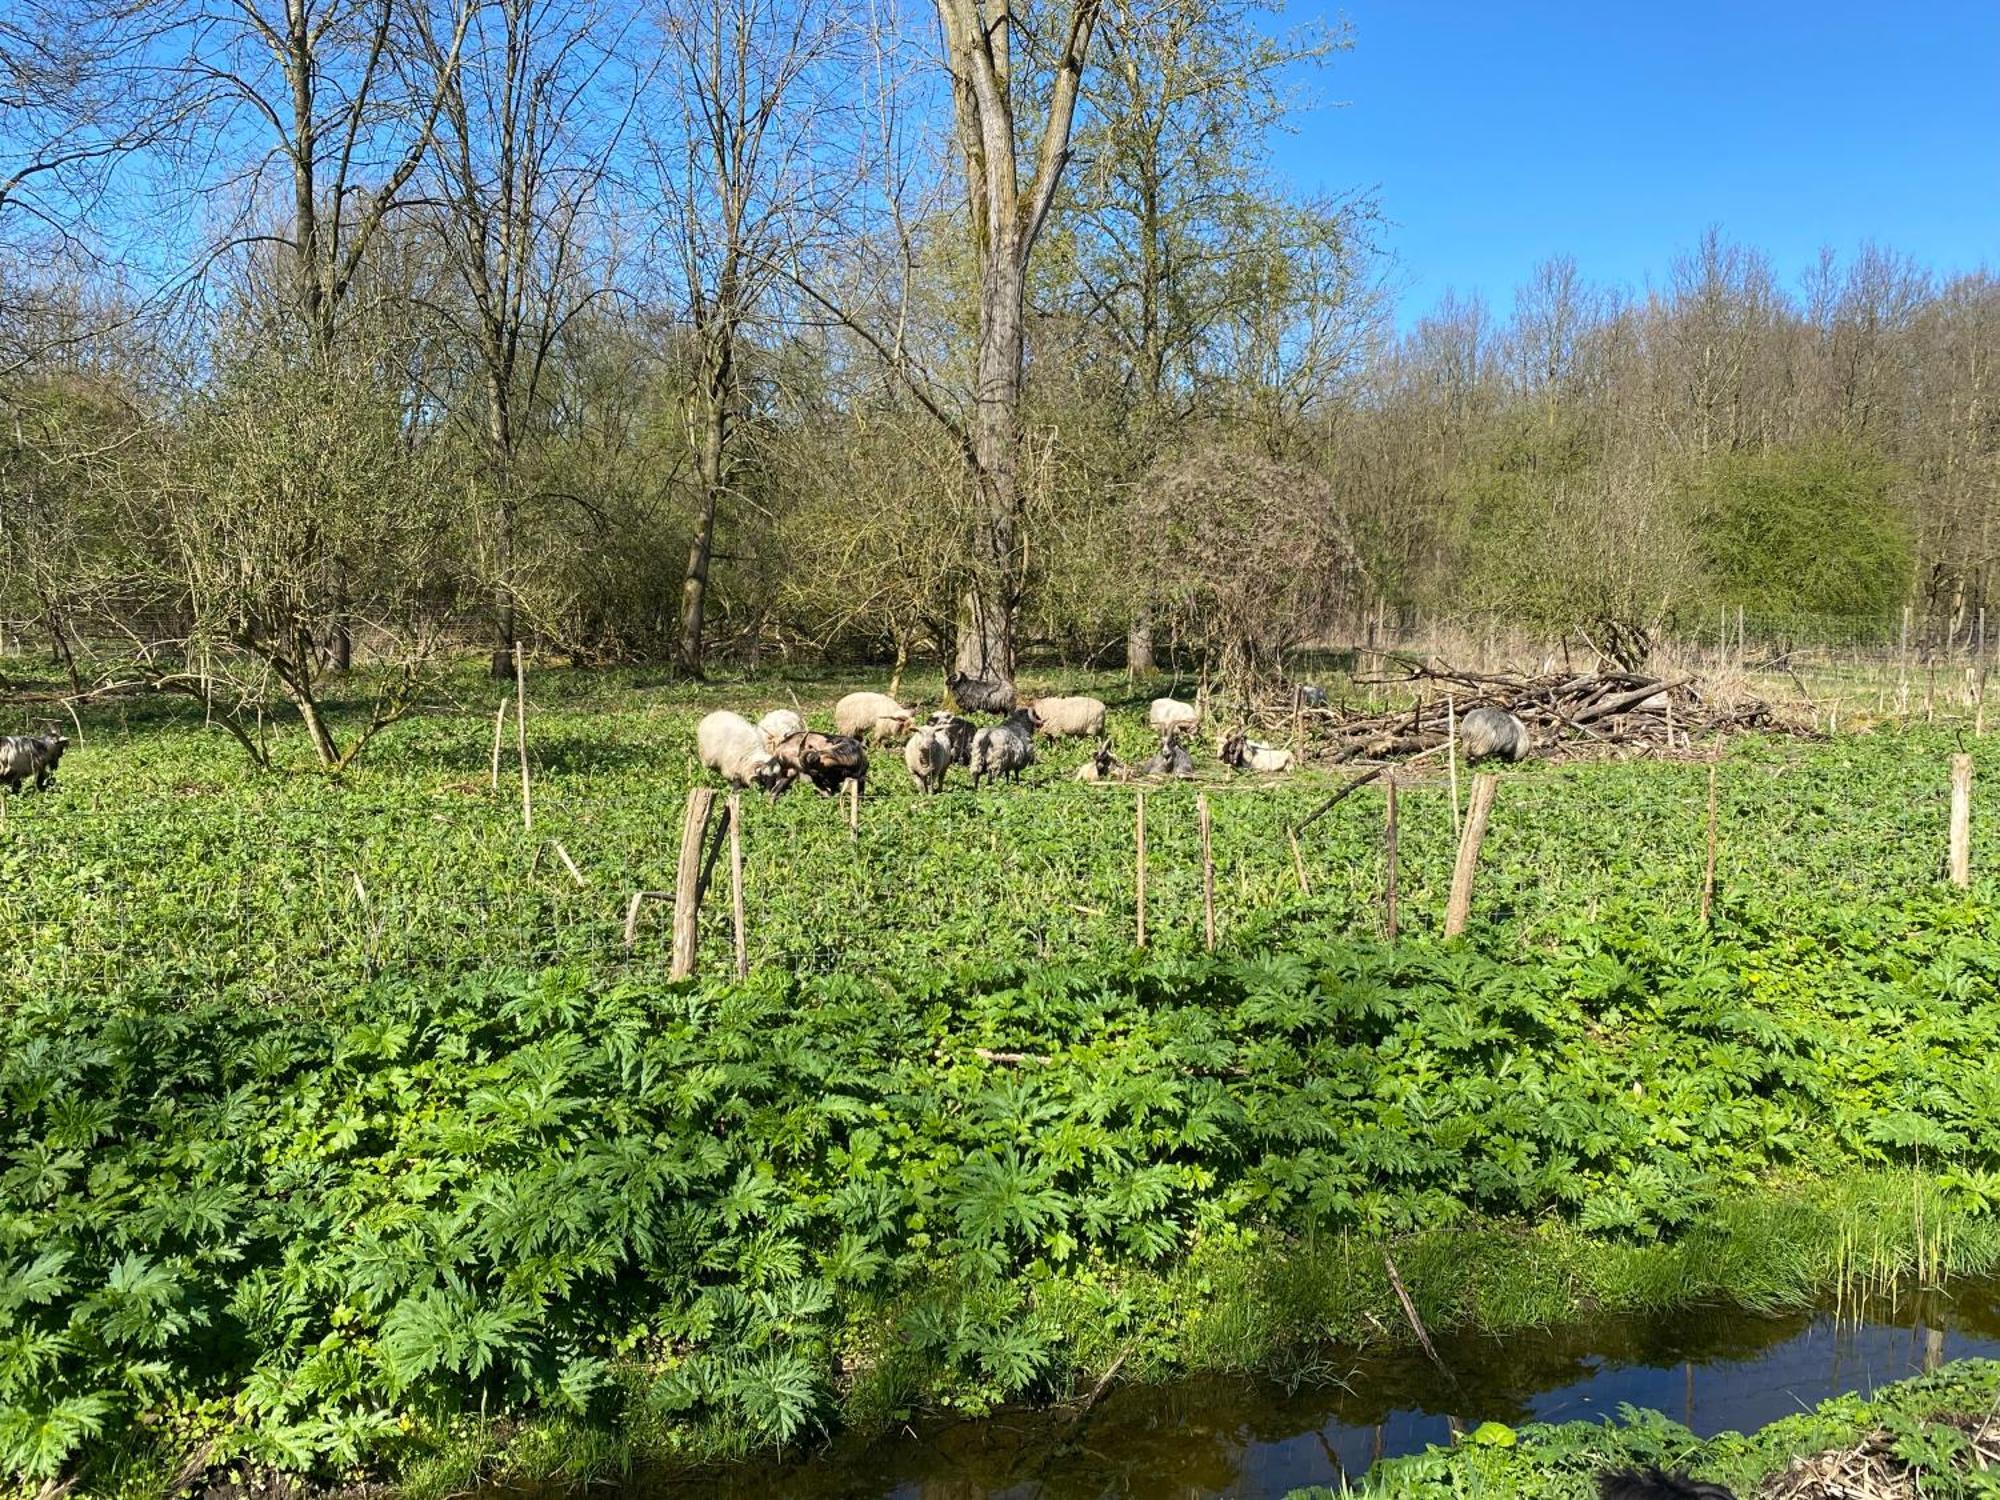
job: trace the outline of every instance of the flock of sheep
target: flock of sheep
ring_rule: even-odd
[[[921,793],[938,793],[954,765],[968,769],[974,787],[999,778],[1015,780],[1036,760],[1036,737],[1098,739],[1098,748],[1076,773],[1079,781],[1193,775],[1195,764],[1187,743],[1199,729],[1202,715],[1198,706],[1167,697],[1152,701],[1147,723],[1160,737],[1159,752],[1134,768],[1119,763],[1104,732],[1107,710],[1102,700],[1085,696],[1051,696],[1016,707],[1010,702],[1000,722],[982,727],[946,709],[919,725],[916,711],[879,692],[854,692],[834,704],[834,733],[815,732],[793,709],[772,710],[756,722],[724,709],[707,714],[696,729],[700,762],[734,787],[762,789],[774,798],[802,778],[829,797],[849,781],[865,791],[869,767],[867,745],[901,739],[904,764]],[[1256,741],[1237,731],[1221,741],[1220,759],[1233,769],[1282,774],[1296,769],[1297,757],[1291,750]],[[972,697],[953,682],[954,697]]]

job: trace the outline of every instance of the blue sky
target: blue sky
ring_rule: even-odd
[[[1502,315],[1535,262],[1569,253],[1589,279],[1641,290],[1708,226],[1768,252],[1787,286],[1827,244],[1844,254],[1872,239],[1942,270],[2000,269],[2000,0],[1934,0],[1864,5],[1851,0],[1649,0],[1488,0],[1352,0],[1344,5],[1292,0],[1287,20],[1347,17],[1356,46],[1312,81],[1321,100],[1278,145],[1279,168],[1302,189],[1376,188],[1399,269],[1398,320],[1406,325],[1449,287],[1481,293]]]

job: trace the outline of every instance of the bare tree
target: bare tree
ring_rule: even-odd
[[[746,338],[770,308],[783,271],[793,271],[817,228],[838,205],[838,189],[827,186],[822,144],[833,134],[842,81],[828,67],[842,58],[843,26],[833,9],[805,0],[691,0],[661,13],[668,61],[656,84],[679,107],[675,116],[659,122],[650,149],[660,201],[667,206],[678,292],[695,348],[685,406],[697,491],[697,510],[683,577],[678,659],[683,671],[700,675],[719,511],[735,491],[742,428],[747,418]]]
[[[571,0],[472,0],[462,42],[429,29],[423,44],[443,102],[425,179],[430,212],[464,299],[451,309],[471,354],[483,406],[480,434],[492,503],[489,571],[494,597],[493,675],[508,676],[517,628],[517,544],[523,496],[518,464],[537,405],[545,368],[559,333],[603,291],[603,245],[593,240],[592,211],[632,108],[629,81],[618,60],[629,23],[603,6]]]
[[[338,358],[343,322],[366,257],[401,208],[432,139],[456,70],[469,12],[462,0],[453,0],[444,22],[444,54],[429,71],[417,66],[416,44],[426,22],[416,0],[234,0],[210,14],[205,6],[186,19],[194,41],[186,67],[222,112],[220,128],[249,159],[246,178],[223,180],[239,193],[239,224],[224,248],[248,248],[250,275],[269,279],[255,300],[276,314],[272,336],[307,360],[326,364]],[[350,564],[337,562],[330,577],[329,626],[333,667],[345,671],[351,662]],[[274,213],[271,195],[285,204]]]
[[[1010,681],[1016,664],[1016,621],[1023,573],[1018,541],[1023,504],[1019,472],[1025,295],[1031,259],[1069,158],[1078,100],[1102,0],[1065,0],[1047,12],[1009,0],[936,0],[946,63],[950,72],[970,242],[978,283],[972,410],[965,450],[975,516],[956,657],[959,672]],[[1031,109],[1041,116],[1040,138],[1029,143]]]

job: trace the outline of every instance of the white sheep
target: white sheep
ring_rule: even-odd
[[[1106,712],[1106,705],[1096,698],[1084,696],[1048,697],[1035,700],[1029,709],[1035,728],[1051,738],[1076,737],[1102,738]]]
[[[905,764],[920,790],[926,794],[934,794],[942,788],[947,773],[954,760],[951,744],[946,734],[941,729],[926,727],[913,734],[904,747]]]
[[[1201,715],[1197,706],[1170,698],[1159,698],[1152,701],[1149,711],[1148,724],[1154,732],[1164,735],[1171,733],[1193,733],[1199,726]]]
[[[807,727],[801,715],[790,709],[777,709],[767,713],[758,721],[757,728],[765,738],[767,748],[774,750],[779,742],[794,735],[804,733]]]
[[[785,777],[785,769],[773,757],[761,730],[740,715],[723,709],[707,714],[697,726],[697,749],[702,765],[720,775],[734,787],[745,788],[755,785],[770,791]]]
[[[843,696],[834,707],[836,734],[849,737],[882,739],[909,732],[914,722],[914,712],[887,695],[871,692],[856,692]]]
[[[1296,768],[1297,758],[1291,750],[1252,740],[1238,732],[1225,741],[1221,751],[1221,759],[1233,769],[1267,773],[1290,772]]]

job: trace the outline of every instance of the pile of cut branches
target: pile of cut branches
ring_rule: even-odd
[[[1762,700],[1712,701],[1691,677],[1662,678],[1629,671],[1555,672],[1532,675],[1463,671],[1438,663],[1415,663],[1404,672],[1356,680],[1410,693],[1415,701],[1395,710],[1374,711],[1343,707],[1304,709],[1291,704],[1269,707],[1261,717],[1271,729],[1299,721],[1317,759],[1332,762],[1390,759],[1433,751],[1447,744],[1452,719],[1482,706],[1513,712],[1527,724],[1538,747],[1583,750],[1596,746],[1648,753],[1668,753],[1688,747],[1691,738],[1764,729],[1790,732],[1795,729]]]

